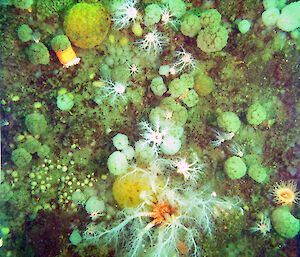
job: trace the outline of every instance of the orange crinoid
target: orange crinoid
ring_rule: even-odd
[[[287,205],[291,205],[296,202],[299,198],[299,196],[298,196],[300,192],[296,192],[297,185],[295,181],[291,180],[289,181],[281,181],[274,186],[272,192],[276,202],[280,204]]]

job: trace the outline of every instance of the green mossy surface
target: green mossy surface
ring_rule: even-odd
[[[181,149],[177,155],[190,157],[197,155],[204,164],[203,174],[195,187],[199,190],[209,187],[218,197],[239,198],[243,212],[221,212],[216,221],[212,238],[200,231],[196,240],[202,249],[202,256],[290,256],[296,247],[296,238],[287,240],[281,236],[277,225],[264,237],[259,233],[251,233],[249,229],[257,223],[257,214],[266,212],[270,217],[277,207],[270,196],[270,191],[277,182],[294,178],[298,165],[297,153],[299,146],[297,119],[299,64],[297,46],[288,34],[285,42],[277,35],[280,30],[268,31],[257,22],[263,9],[261,0],[236,1],[215,1],[214,8],[218,10],[229,33],[227,44],[220,52],[206,54],[198,48],[195,39],[191,39],[160,23],[158,28],[168,39],[162,55],[148,56],[139,53],[139,44],[131,44],[144,38],[132,35],[131,28],[120,31],[110,30],[102,44],[92,49],[81,49],[75,46],[74,50],[81,59],[80,63],[67,69],[63,68],[51,48],[51,38],[63,32],[63,21],[66,11],[79,1],[36,1],[31,12],[10,6],[0,6],[0,82],[2,129],[1,207],[0,216],[1,221],[0,228],[9,227],[10,231],[3,239],[3,245],[0,249],[0,256],[114,256],[113,247],[100,240],[97,246],[85,242],[76,247],[70,245],[69,238],[73,226],[83,232],[91,221],[82,204],[73,206],[70,199],[73,192],[79,189],[87,195],[97,194],[107,205],[107,213],[98,222],[103,222],[107,226],[118,219],[119,210],[112,196],[111,188],[115,178],[109,175],[106,163],[109,155],[115,150],[111,140],[118,132],[127,135],[131,145],[141,139],[138,123],[149,119],[150,112],[158,107],[174,110],[175,123],[184,126]],[[194,85],[185,85],[188,90],[194,89],[200,97],[196,105],[189,107],[182,100],[188,92],[184,90],[172,98],[172,104],[165,100],[171,96],[169,85],[181,75],[162,76],[168,91],[162,96],[155,96],[150,88],[152,78],[157,77],[160,65],[171,65],[176,61],[175,52],[181,50],[181,45],[198,60],[195,72],[186,70],[182,73],[192,74]],[[243,160],[248,168],[257,163],[265,168],[268,178],[261,183],[254,181],[249,174],[235,180],[228,178],[224,171],[224,162],[233,155],[228,149],[233,141],[244,148]],[[124,79],[128,84],[125,103],[115,105],[105,98],[100,106],[93,100],[97,94],[96,82],[104,78],[100,70],[103,65],[107,65],[108,71],[116,79]],[[49,65],[31,64],[26,51],[32,42],[23,42],[18,39],[17,30],[24,23],[41,34],[40,42],[49,50]],[[240,120],[241,124],[233,139],[215,148],[211,144],[211,140],[216,140],[213,129],[218,128],[218,116],[225,112],[234,112]],[[260,102],[266,111],[266,119],[254,127],[247,123],[247,111],[250,104]],[[70,111],[62,112],[56,105],[58,91],[64,87],[74,98],[74,106]],[[237,18],[252,20],[253,24],[248,33],[241,35],[233,23]],[[204,10],[194,1],[185,1],[189,11],[200,15]],[[181,175],[166,173],[173,184],[188,186]],[[129,76],[128,64],[137,64],[141,70],[137,73]],[[146,5],[163,1],[143,1],[138,6],[142,16]],[[290,212],[298,218],[295,204]],[[108,11],[110,1],[105,1]],[[48,248],[46,242],[56,247]],[[151,31],[144,27],[144,34]],[[197,80],[202,83],[197,89]],[[129,44],[121,45],[126,39]],[[33,113],[37,118],[30,118]],[[84,2],[99,2],[93,0]]]

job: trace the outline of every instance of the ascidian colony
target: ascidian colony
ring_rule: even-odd
[[[0,257],[28,256],[33,257],[183,257],[232,257],[297,256],[297,239],[300,228],[299,189],[299,125],[300,1],[290,0],[0,0],[0,52],[1,136]]]

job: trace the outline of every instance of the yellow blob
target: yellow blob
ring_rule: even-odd
[[[143,30],[139,22],[135,22],[132,26],[132,32],[136,35],[134,36],[141,37],[143,33]]]
[[[208,76],[204,74],[198,74],[194,79],[194,89],[200,97],[201,96],[206,96],[210,94],[214,88],[214,83],[212,79]]]
[[[92,48],[102,43],[108,33],[110,25],[110,17],[104,6],[98,3],[78,3],[71,8],[67,13],[64,20],[64,29],[66,34],[74,45],[83,48]]]
[[[59,90],[57,94],[59,95],[57,96],[63,95],[67,93],[67,89],[66,88],[63,88],[59,89]]]
[[[110,34],[108,38],[109,43],[114,44],[115,42],[115,36],[111,34]]]
[[[125,46],[129,44],[129,39],[126,37],[122,37],[119,42],[120,46]]]
[[[154,198],[154,193],[152,189],[153,181],[156,186],[162,187],[163,183],[160,179],[142,171],[130,172],[126,174],[121,176],[118,176],[113,185],[113,190],[112,188],[114,198],[121,208],[137,207],[140,204],[146,199],[141,199],[141,195],[146,195],[146,198],[149,199]]]
[[[94,87],[99,87],[99,88],[103,86],[104,84],[104,82],[99,80],[100,81],[94,81],[93,84]]]

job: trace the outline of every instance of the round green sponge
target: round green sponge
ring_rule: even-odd
[[[24,148],[19,148],[14,150],[13,150],[11,155],[11,159],[14,163],[16,165],[19,167],[24,167],[29,164],[32,158],[31,154],[27,152]]]
[[[192,14],[189,14],[185,16],[181,24],[180,31],[181,29],[182,34],[189,37],[193,37],[197,35],[201,28],[200,19],[196,15]]]
[[[56,35],[51,41],[51,45],[52,49],[56,52],[62,52],[68,49],[71,45],[71,44],[67,36],[63,35]]]
[[[32,35],[33,31],[32,30],[27,24],[24,24],[20,26],[17,31],[18,37],[22,42],[27,42],[31,40],[32,39]]]
[[[74,5],[67,11],[64,17],[64,23],[63,25],[65,33],[73,44],[81,48],[89,49],[101,44],[107,36],[109,29],[111,20],[109,14],[104,6],[100,2],[96,3],[86,3],[82,2]]]
[[[227,159],[224,164],[224,170],[228,177],[232,179],[239,179],[242,177],[246,174],[247,168],[243,160],[240,158],[236,156],[234,156]]]
[[[217,119],[218,126],[224,130],[230,132],[234,132],[234,133],[238,131],[240,127],[241,123],[238,116],[235,113],[231,112],[224,112],[220,114]]]
[[[300,228],[300,221],[291,214],[288,207],[287,206],[284,206],[277,208],[272,212],[271,219],[272,224],[276,232],[283,237],[287,238],[291,238],[295,237],[298,233]]]
[[[260,124],[261,123],[265,120],[267,115],[266,114],[265,108],[261,105],[259,103],[255,103],[250,106],[247,112],[246,118],[247,118],[248,123],[255,126]]]
[[[268,176],[266,170],[266,169],[259,164],[253,164],[255,165],[251,165],[248,170],[248,175],[254,180],[259,183],[264,183]]]
[[[207,28],[200,30],[200,31],[197,37],[197,46],[203,51],[207,53],[215,52],[220,51],[226,46],[228,38],[228,32],[226,28],[220,25],[211,25],[213,26],[208,26]]]
[[[33,3],[35,1],[31,0],[14,0],[12,1],[15,7],[21,9],[29,9]]]
[[[31,63],[36,64],[49,64],[50,59],[50,55],[48,50],[46,46],[43,43],[39,42],[35,42],[34,44],[33,42],[27,50],[28,59],[29,59]]]
[[[37,113],[30,113],[32,114],[28,114],[25,118],[25,124],[29,132],[33,135],[41,135],[45,133],[47,131],[48,127],[47,122],[44,116],[44,115]]]

